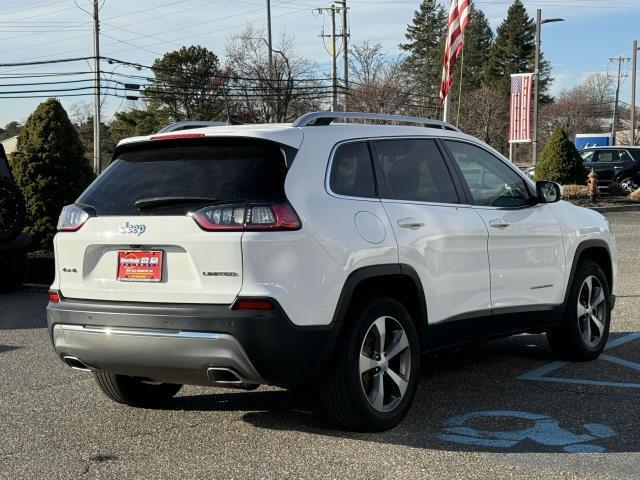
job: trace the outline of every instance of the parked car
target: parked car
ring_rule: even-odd
[[[261,384],[310,387],[316,391],[329,418],[343,428],[374,431],[393,427],[405,416],[415,396],[422,353],[523,332],[545,333],[554,352],[563,358],[590,360],[598,357],[607,342],[616,281],[616,246],[606,219],[601,214],[560,201],[560,187],[553,182],[533,182],[494,149],[448,124],[433,120],[389,115],[335,112],[306,114],[289,125],[220,126],[123,140],[117,147],[110,165],[76,201],[62,210],[55,239],[56,277],[50,290],[47,318],[54,350],[69,367],[92,372],[101,390],[116,403],[148,407],[169,401],[184,384],[253,388]],[[383,124],[335,123],[341,119],[372,120]]]
[[[610,183],[615,182],[619,183],[626,192],[632,192],[640,188],[640,147],[591,147],[580,150],[580,154],[582,158],[585,169],[589,172],[593,169],[598,175],[599,186],[607,188]]]
[[[26,211],[24,199],[14,180],[4,149],[0,143],[0,292],[5,292],[13,290],[23,283],[26,266],[26,249],[31,240],[30,235],[22,231],[24,224]]]

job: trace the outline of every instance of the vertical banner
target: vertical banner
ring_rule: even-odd
[[[526,143],[531,142],[531,115],[533,82],[534,74],[527,73],[521,74],[511,74],[511,81],[510,109],[509,140],[510,143]]]

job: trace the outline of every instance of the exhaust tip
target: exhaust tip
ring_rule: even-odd
[[[222,367],[211,367],[207,369],[207,376],[211,382],[221,387],[233,388],[237,388],[245,390],[255,390],[261,385],[253,383],[242,377],[233,369]]]
[[[207,374],[211,382],[219,384],[242,384],[243,382],[242,378],[234,370],[227,368],[212,367],[207,370]]]
[[[69,355],[64,355],[62,358],[63,362],[73,369],[88,372],[92,371],[91,368],[82,361],[77,357]]]

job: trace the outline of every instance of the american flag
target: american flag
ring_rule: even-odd
[[[511,74],[510,118],[509,138],[510,142],[527,142],[531,141],[531,102],[532,96],[533,74],[527,73],[523,74]]]
[[[469,8],[470,4],[469,0],[451,0],[448,25],[444,55],[442,78],[440,90],[440,105],[442,106],[450,91],[453,80],[453,70],[458,58],[462,54],[464,39],[464,32],[469,22]]]

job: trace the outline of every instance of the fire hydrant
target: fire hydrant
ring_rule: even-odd
[[[587,185],[590,197],[593,202],[597,202],[598,190],[598,176],[592,167],[590,174],[588,174]]]

